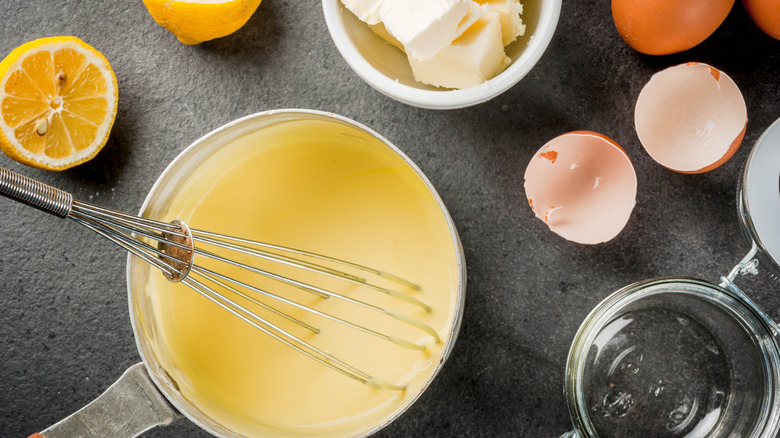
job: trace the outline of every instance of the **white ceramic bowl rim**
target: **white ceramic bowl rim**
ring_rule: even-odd
[[[523,78],[539,60],[551,40],[558,22],[562,0],[546,0],[542,2],[538,26],[534,32],[528,45],[518,59],[511,64],[503,73],[479,85],[465,89],[440,91],[419,89],[405,85],[384,75],[366,60],[352,41],[341,23],[339,10],[344,7],[339,0],[322,0],[326,24],[337,48],[351,69],[367,83],[383,94],[404,103],[414,106],[431,109],[455,109],[474,105],[487,101],[509,89]]]

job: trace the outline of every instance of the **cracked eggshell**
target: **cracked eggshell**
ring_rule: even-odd
[[[585,244],[595,244],[608,241],[617,236],[627,223],[635,204],[637,188],[637,177],[629,157],[615,141],[599,133],[588,131],[575,131],[556,137],[543,146],[532,158],[525,172],[525,190],[528,201],[536,216],[547,224],[552,231],[568,240]]]
[[[747,109],[742,94],[732,79],[716,68],[700,63],[688,63],[668,68],[655,74],[640,92],[635,109],[635,127],[641,143],[650,156],[658,163],[672,170],[683,173],[702,173],[713,169],[724,163],[736,152],[744,137],[747,121]]]

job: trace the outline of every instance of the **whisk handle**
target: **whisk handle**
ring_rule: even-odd
[[[6,197],[35,208],[62,218],[68,217],[72,207],[73,199],[71,194],[15,172],[2,167],[0,167],[0,194]]]

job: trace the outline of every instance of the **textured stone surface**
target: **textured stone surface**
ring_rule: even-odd
[[[264,0],[255,16],[236,34],[194,47],[184,46],[152,20],[140,0],[60,1],[1,0],[0,54],[40,36],[76,35],[106,54],[117,74],[120,90],[119,112],[109,143],[94,161],[60,174],[28,169],[0,155],[0,164],[74,193],[77,198],[134,213],[164,166],[193,140],[231,120],[258,111],[279,108],[311,108],[335,112],[367,124],[391,140],[420,166],[442,195],[459,229],[467,257],[469,282],[462,331],[451,358],[435,382],[403,416],[377,435],[385,437],[515,436],[530,437],[557,436],[571,427],[562,391],[566,354],[577,328],[591,308],[617,288],[641,279],[669,275],[690,275],[714,281],[741,259],[749,247],[740,231],[734,205],[740,171],[753,142],[780,114],[780,43],[764,35],[751,22],[739,2],[720,29],[703,44],[683,54],[655,58],[639,54],[625,45],[613,27],[608,0],[564,1],[559,27],[547,52],[531,73],[511,90],[487,103],[467,109],[440,112],[409,107],[381,96],[352,73],[331,42],[317,0]],[[129,321],[124,280],[125,255],[86,230],[0,198],[0,437],[26,436],[48,426],[89,402],[139,359]],[[608,244],[587,247],[562,240],[534,218],[522,191],[524,169],[533,152],[554,136],[575,129],[599,130],[622,144],[635,164],[640,185],[636,209],[624,232]],[[657,70],[686,61],[705,61],[727,72],[743,90],[750,120],[742,149],[723,167],[702,175],[680,175],[664,169],[644,154],[633,129],[633,104],[643,84]],[[779,285],[760,279],[748,281],[752,295],[775,319],[780,309]],[[150,431],[144,437],[209,436],[185,419],[171,426]]]

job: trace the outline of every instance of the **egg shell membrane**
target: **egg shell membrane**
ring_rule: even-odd
[[[652,55],[666,55],[685,51],[703,42],[722,24],[732,8],[735,0],[692,0],[680,1],[658,0],[612,0],[611,7],[614,22],[619,33],[629,46],[642,53]]]
[[[704,63],[688,63],[668,68],[655,74],[640,92],[635,109],[635,126],[640,141],[647,152],[655,161],[671,170],[683,173],[703,173],[724,164],[737,150],[743,139],[747,122],[747,109],[742,94],[731,78],[719,70]]]
[[[557,137],[546,144],[533,156],[525,172],[525,190],[528,201],[536,216],[547,224],[552,231],[568,240],[585,244],[595,244],[608,241],[617,236],[626,225],[635,204],[637,185],[636,173],[628,156],[618,144],[606,136],[591,131],[575,131]]]

